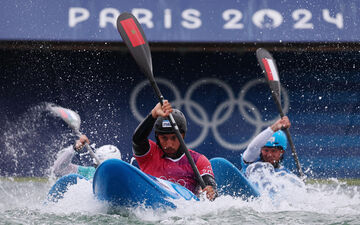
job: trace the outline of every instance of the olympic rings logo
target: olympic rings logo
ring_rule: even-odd
[[[195,148],[201,144],[206,138],[210,130],[211,130],[217,143],[223,147],[230,150],[243,150],[256,135],[266,127],[274,123],[279,117],[266,121],[263,119],[261,114],[255,105],[245,99],[246,93],[254,86],[265,83],[266,79],[254,79],[245,84],[238,94],[238,97],[236,98],[230,86],[221,80],[214,78],[204,78],[199,80],[191,85],[186,92],[186,93],[183,99],[180,92],[175,85],[168,80],[161,78],[156,78],[156,82],[169,88],[174,94],[175,98],[172,102],[173,107],[180,109],[184,107],[188,116],[191,120],[202,128],[202,129],[199,135],[194,141],[187,143],[187,147],[191,148]],[[234,112],[235,107],[238,107],[239,112],[246,122],[254,126],[255,128],[250,138],[244,142],[240,143],[230,143],[223,138],[218,130],[219,126],[229,119]],[[192,100],[193,92],[201,86],[211,84],[212,84],[223,89],[227,96],[227,100],[218,105],[211,118],[209,118],[208,114],[199,102]],[[137,85],[133,90],[130,97],[130,107],[135,117],[139,122],[143,120],[144,116],[139,111],[137,107],[137,98],[141,90],[149,84],[148,80],[144,80]],[[283,110],[285,114],[288,112],[289,106],[289,99],[288,94],[285,88],[281,87],[281,91],[283,103]],[[194,112],[195,109],[197,113]],[[222,113],[225,109],[226,111]]]

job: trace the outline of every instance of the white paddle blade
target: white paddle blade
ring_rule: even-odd
[[[47,107],[47,109],[55,115],[63,119],[73,130],[78,131],[80,127],[81,121],[80,117],[77,113],[72,110],[58,106],[50,104]]]

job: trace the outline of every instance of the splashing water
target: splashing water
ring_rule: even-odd
[[[357,224],[360,213],[360,190],[358,186],[350,186],[337,182],[330,184],[306,184],[300,192],[297,186],[290,186],[293,192],[282,193],[281,197],[270,198],[264,194],[258,198],[245,201],[239,198],[233,198],[229,196],[221,196],[213,202],[204,199],[199,202],[180,200],[176,201],[178,208],[174,210],[154,210],[141,207],[125,209],[118,211],[108,211],[108,204],[96,200],[92,193],[92,184],[84,180],[75,185],[71,186],[62,199],[57,203],[45,203],[46,195],[54,181],[19,181],[12,179],[1,179],[0,184],[0,216],[7,222],[19,223],[25,221],[33,223],[82,224],[106,224],[110,223],[143,224],[259,224],[331,224],[338,223]]]
[[[360,187],[347,185],[336,180],[329,184],[305,184],[295,177],[273,172],[274,177],[259,173],[259,177],[266,175],[267,179],[262,180],[262,193],[279,193],[272,195],[264,194],[260,197],[246,201],[228,196],[221,196],[213,202],[204,199],[199,202],[189,201],[177,201],[178,208],[174,210],[158,210],[146,209],[142,207],[125,209],[118,211],[108,211],[108,205],[95,199],[92,193],[92,185],[85,181],[79,181],[77,185],[70,186],[68,191],[58,203],[52,203],[46,202],[48,192],[54,183],[54,179],[50,178],[39,179],[33,178],[20,179],[8,177],[0,179],[0,223],[11,224],[338,224],[357,224],[360,216]],[[14,176],[25,173],[28,177],[48,175],[46,171],[51,165],[57,152],[69,137],[69,132],[51,132],[51,129],[59,129],[62,120],[54,127],[54,121],[49,122],[45,111],[45,105],[39,105],[30,109],[22,115],[18,121],[6,120],[4,132],[0,139],[5,146],[2,155],[7,157],[6,167],[10,167],[9,171],[1,171],[3,176]],[[35,163],[32,171],[23,171],[22,163],[39,162],[39,159],[48,162],[44,168],[37,168]],[[36,159],[28,159],[28,151],[36,151],[40,153]],[[252,178],[254,182],[260,183],[260,179]],[[48,136],[39,137],[40,133]],[[34,140],[42,140],[35,143]]]
[[[256,162],[248,166],[246,170],[246,174],[249,179],[259,188],[259,192],[264,196],[268,196],[272,198],[276,202],[280,202],[281,200],[290,196],[295,192],[299,194],[307,190],[305,188],[305,183],[295,175],[287,172],[283,170],[276,172],[273,166],[269,163],[260,162]]]
[[[0,176],[37,176],[39,177],[50,174],[48,170],[53,162],[55,154],[67,141],[72,133],[66,132],[61,132],[64,128],[63,124],[49,116],[49,113],[46,109],[46,102],[32,107],[18,117],[15,121],[6,118],[0,139],[3,145],[0,157],[4,162],[0,169]]]

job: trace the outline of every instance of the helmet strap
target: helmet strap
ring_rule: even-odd
[[[163,149],[160,143],[158,136],[158,135],[155,131],[155,135],[156,143],[162,151],[163,153],[164,154],[160,157],[163,158],[167,155],[166,154]]]

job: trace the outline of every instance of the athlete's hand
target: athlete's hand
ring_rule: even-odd
[[[171,104],[167,101],[169,100],[164,100],[162,106],[159,102],[152,110],[151,113],[153,118],[161,117],[165,117],[169,116],[169,115],[173,110]]]
[[[212,186],[206,186],[205,188],[201,190],[202,194],[204,192],[206,192],[206,196],[210,201],[214,201],[216,197],[216,192]]]
[[[89,140],[86,135],[81,135],[77,141],[75,142],[74,149],[77,151],[81,150],[87,142],[88,145],[89,144],[90,144]]]
[[[290,127],[291,125],[291,124],[288,117],[286,116],[283,117],[277,121],[272,125],[271,124],[271,129],[275,132],[281,129],[285,129]]]

